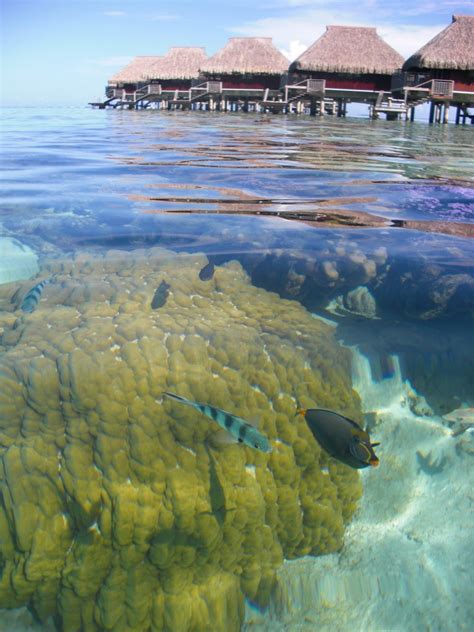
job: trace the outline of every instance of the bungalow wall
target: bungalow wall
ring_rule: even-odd
[[[223,89],[246,90],[263,90],[267,89],[274,90],[279,90],[281,81],[280,75],[268,75],[250,74],[246,75],[242,74],[212,74],[208,73],[203,81],[209,80],[212,81],[221,81]]]
[[[183,91],[191,89],[192,79],[171,79],[161,80],[157,79],[152,82],[153,83],[161,84],[162,91],[174,91],[178,90]]]
[[[294,77],[295,83],[307,79],[322,79],[326,80],[326,89],[330,88],[344,90],[365,90],[377,92],[380,91],[390,91],[391,87],[391,76],[379,74],[362,74],[342,73],[311,71],[298,71]]]

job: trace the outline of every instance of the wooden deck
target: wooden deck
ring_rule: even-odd
[[[345,116],[348,103],[367,103],[370,117],[378,118],[383,114],[389,121],[401,118],[414,120],[416,106],[430,102],[430,122],[448,123],[450,105],[457,107],[455,123],[474,123],[470,108],[474,107],[474,93],[455,91],[453,81],[432,79],[416,86],[395,85],[390,92],[358,88],[329,87],[326,79],[308,79],[294,83],[290,80],[279,89],[246,87],[240,83],[238,87],[231,87],[220,81],[202,81],[185,89],[166,89],[161,84],[154,82],[138,86],[135,91],[118,87],[107,87],[105,101],[88,103],[93,107],[99,108],[142,109],[157,107],[161,109],[194,109],[214,111],[233,111],[293,114],[330,115]]]

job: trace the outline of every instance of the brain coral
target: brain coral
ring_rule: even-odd
[[[84,253],[70,261],[46,263],[43,278],[55,272],[57,282],[46,287],[37,310],[31,314],[4,310],[1,317],[0,412],[0,608],[28,605],[43,622],[52,615],[62,630],[167,631],[238,631],[242,621],[244,596],[265,604],[282,559],[334,551],[341,547],[344,525],[350,519],[360,492],[358,474],[322,453],[301,417],[295,418],[295,403],[325,406],[359,418],[358,398],[351,389],[348,352],[335,344],[330,330],[299,305],[253,286],[239,264],[232,262],[216,269],[212,281],[200,281],[197,274],[207,259],[202,255],[176,255],[156,248],[132,253],[109,251],[104,257]],[[163,389],[219,406],[249,419],[257,418],[274,445],[272,454],[214,442],[217,426],[194,410],[161,398]],[[149,303],[162,279],[172,286],[165,306],[153,311]],[[18,294],[18,284],[0,288],[0,300],[5,305]]]

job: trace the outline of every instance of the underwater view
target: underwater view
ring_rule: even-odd
[[[349,118],[191,112],[97,110],[73,108],[4,108],[2,191],[0,211],[0,630],[87,632],[299,632],[466,631],[473,630],[474,534],[474,127]]]

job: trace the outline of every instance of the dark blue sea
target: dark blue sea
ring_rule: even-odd
[[[7,108],[2,110],[2,184],[0,210],[0,630],[223,632],[303,631],[446,632],[472,629],[474,400],[474,127],[347,118],[195,112],[107,111],[78,108]]]

